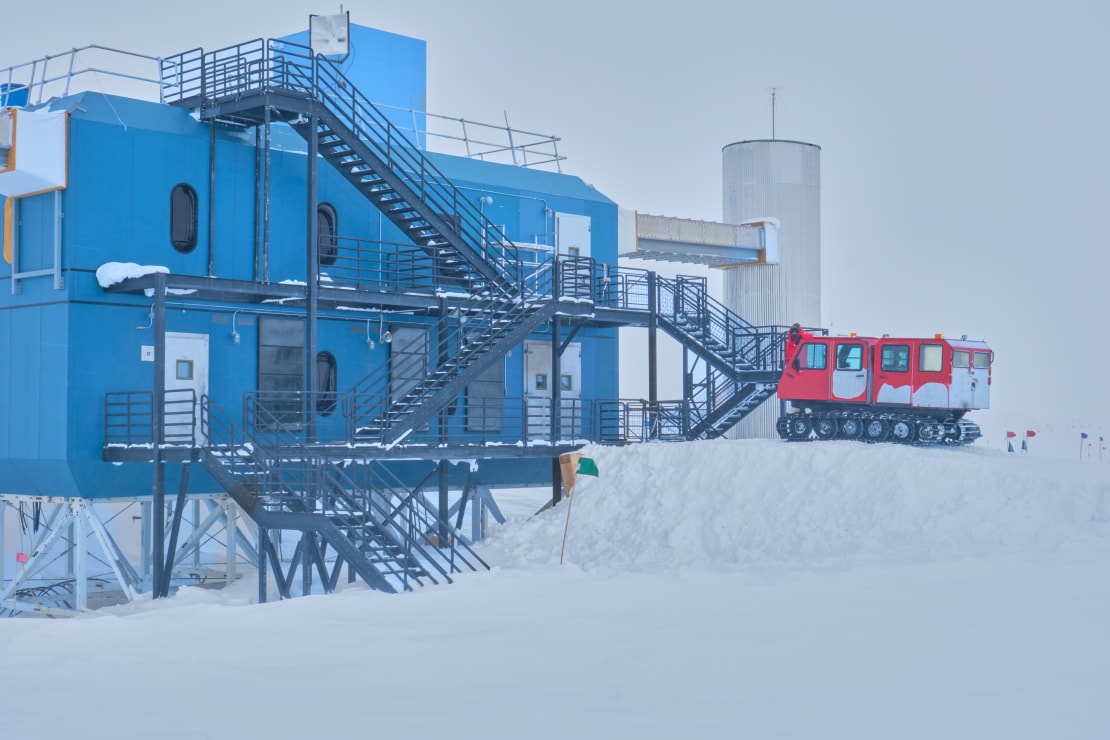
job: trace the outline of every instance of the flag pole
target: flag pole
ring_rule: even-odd
[[[568,489],[567,496],[567,513],[561,552],[560,557],[560,565],[564,564],[565,549],[569,526],[570,517],[574,498],[574,487],[573,485]]]

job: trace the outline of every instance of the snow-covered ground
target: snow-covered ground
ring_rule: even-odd
[[[256,605],[251,575],[223,592],[190,587],[168,600],[116,607],[73,620],[11,619],[0,623],[0,738],[426,737],[433,733],[462,738],[1108,738],[1110,729],[1110,466],[1018,455],[977,447],[949,450],[843,443],[721,442],[587,449],[600,468],[600,478],[580,478],[570,519],[565,565],[559,565],[567,506],[510,521],[480,548],[494,570],[460,576],[455,584],[392,597],[353,586],[338,594]],[[514,511],[531,510],[521,498]]]

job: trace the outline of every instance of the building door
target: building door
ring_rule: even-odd
[[[555,213],[556,247],[557,253],[561,256],[587,258],[591,256],[591,217],[562,213]]]
[[[201,397],[208,393],[208,361],[209,335],[166,332],[165,337],[166,354],[165,387],[167,392],[165,415],[165,436],[167,444],[185,444],[195,438],[197,446],[205,444],[200,424],[199,405]]]
[[[560,378],[551,378],[551,344],[547,342],[525,341],[525,377],[524,381],[528,436],[529,440],[550,439],[551,429],[552,397],[555,383],[559,383],[561,401],[560,436],[564,439],[576,439],[582,437],[583,413],[581,398],[582,374],[581,347],[580,343],[571,343],[561,355]]]

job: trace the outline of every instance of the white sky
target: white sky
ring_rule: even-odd
[[[1105,309],[1104,282],[1110,273],[1110,241],[1101,222],[1110,199],[1110,149],[1107,145],[1110,5],[1102,1],[1024,2],[786,2],[747,4],[688,0],[682,3],[633,4],[575,0],[539,5],[500,0],[412,0],[404,3],[346,2],[352,21],[427,40],[430,111],[496,122],[506,110],[514,127],[560,135],[567,171],[581,176],[625,207],[649,213],[713,220],[721,218],[721,147],[734,141],[771,136],[769,88],[779,87],[776,135],[822,146],[823,322],[835,332],[967,335],[991,341],[996,354],[993,413],[1018,427],[1046,418],[1074,418],[1093,425],[1110,423],[1110,395],[1101,381],[1110,352],[1091,336]],[[48,27],[42,7],[23,2],[5,9],[0,67],[93,42],[163,56],[197,46],[209,48],[303,29],[309,13],[335,13],[339,5],[271,2],[91,3],[69,1],[50,3]]]

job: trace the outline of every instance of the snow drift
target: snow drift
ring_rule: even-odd
[[[974,448],[920,448],[850,442],[798,443],[718,440],[709,442],[587,448],[583,453],[598,462],[600,478],[579,477],[567,541],[567,560],[584,568],[651,569],[777,563],[811,565],[843,558],[947,558],[1018,549],[1051,551],[1083,544],[1110,543],[1110,476],[1102,465],[1038,459]],[[565,505],[524,522],[509,523],[488,544],[489,556],[500,565],[522,567],[558,562],[565,520]]]

